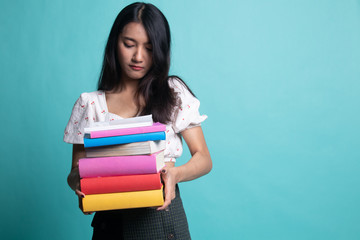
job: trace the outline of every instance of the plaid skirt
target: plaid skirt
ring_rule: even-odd
[[[126,209],[122,210],[106,211],[96,212],[91,225],[93,228],[93,240],[122,240],[160,240],[171,239],[186,240],[191,239],[188,226],[187,220],[180,195],[178,185],[176,185],[176,196],[169,206],[169,211],[157,211],[156,209],[148,208]]]

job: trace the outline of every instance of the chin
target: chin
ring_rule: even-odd
[[[137,80],[138,80],[144,77],[145,75],[146,74],[139,73],[129,72],[125,72],[126,77],[130,79]]]
[[[131,79],[138,80],[142,79],[145,75],[146,74],[143,74],[139,75],[131,75],[129,76]]]

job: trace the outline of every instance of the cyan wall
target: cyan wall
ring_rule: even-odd
[[[173,44],[171,73],[180,75],[190,86],[201,101],[201,112],[210,116],[203,126],[214,164],[213,172],[195,181],[180,184],[193,239],[296,240],[310,239],[343,240],[360,239],[360,146],[359,142],[360,128],[360,4],[359,0],[281,1],[246,0],[198,1],[150,1],[158,6],[168,18],[172,30]],[[0,1],[0,15],[1,137],[0,198],[1,212],[0,233],[1,239],[91,239],[91,217],[83,215],[77,207],[77,199],[65,182],[71,163],[71,146],[62,142],[62,135],[75,101],[81,92],[95,90],[104,47],[110,27],[119,10],[133,1],[60,1],[26,1]],[[177,163],[182,164],[190,157],[187,152]]]

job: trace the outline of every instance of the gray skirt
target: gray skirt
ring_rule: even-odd
[[[93,228],[93,240],[121,239],[128,240],[139,240],[144,239],[148,240],[177,239],[186,240],[191,239],[189,231],[188,224],[179,191],[178,185],[176,185],[176,196],[169,206],[169,211],[157,211],[156,209],[148,208],[127,209],[123,210],[107,211],[96,212],[91,225]]]

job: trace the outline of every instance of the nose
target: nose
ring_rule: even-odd
[[[144,59],[145,49],[141,48],[143,47],[138,47],[134,53],[132,60],[135,62],[143,62]]]

